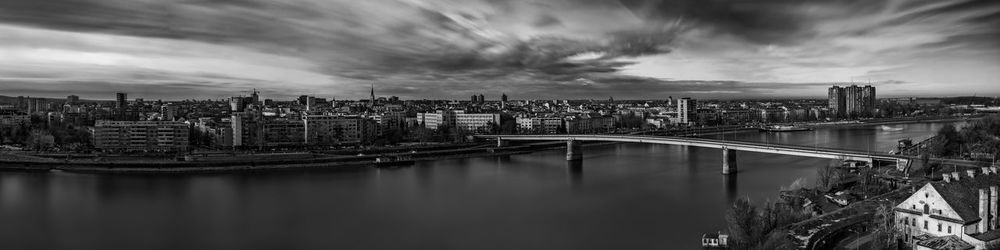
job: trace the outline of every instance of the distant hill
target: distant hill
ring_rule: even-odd
[[[943,104],[969,105],[972,104],[997,104],[997,99],[990,97],[983,97],[967,96],[962,97],[950,97],[941,99]]]
[[[8,96],[0,95],[0,103],[9,104],[13,104],[17,103],[17,99],[19,99],[15,96]],[[30,98],[35,99],[43,99],[49,102],[65,102],[67,98],[57,98],[39,97],[35,97],[33,96]],[[94,100],[80,99],[80,102],[109,102],[113,100]]]

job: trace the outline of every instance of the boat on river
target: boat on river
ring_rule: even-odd
[[[880,128],[883,131],[901,131],[905,128],[901,127],[892,127],[884,125],[881,125]]]
[[[411,158],[413,157],[400,155],[398,156],[381,156],[376,158],[373,166],[378,168],[391,167],[398,167],[414,165],[416,161]]]
[[[767,132],[789,132],[804,131],[808,131],[812,130],[811,128],[794,126],[792,125],[770,125],[772,126],[767,126],[760,128],[760,131]]]

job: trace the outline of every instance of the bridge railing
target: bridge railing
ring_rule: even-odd
[[[581,135],[565,134],[563,135],[477,135],[477,137],[496,138],[496,137],[505,138],[509,140],[517,140],[517,138],[536,138],[540,139],[549,138],[557,138],[552,140],[573,139],[585,139],[589,138],[594,139],[630,139],[637,140],[650,139],[667,140],[691,144],[696,143],[715,144],[721,146],[745,146],[761,148],[775,149],[796,150],[805,152],[830,153],[861,155],[876,158],[891,158],[893,159],[906,158],[905,156],[894,155],[886,153],[861,150],[835,148],[784,144],[755,142],[702,138],[663,136],[648,136],[626,135]]]

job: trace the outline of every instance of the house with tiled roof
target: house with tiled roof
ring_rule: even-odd
[[[963,173],[955,172],[942,174],[943,181],[927,183],[894,208],[897,227],[905,243],[915,249],[1000,249],[1000,217],[998,217],[998,190],[1000,183],[1000,175],[997,166],[968,170]]]

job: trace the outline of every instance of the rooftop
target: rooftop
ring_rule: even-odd
[[[936,182],[930,183],[940,194],[945,201],[956,211],[963,222],[967,224],[980,220],[978,211],[979,201],[979,194],[978,190],[995,186],[1000,185],[1000,174],[992,173],[984,175],[980,169],[974,169],[975,173],[975,177],[971,178],[966,173],[962,172],[959,180],[952,180],[949,182]]]

